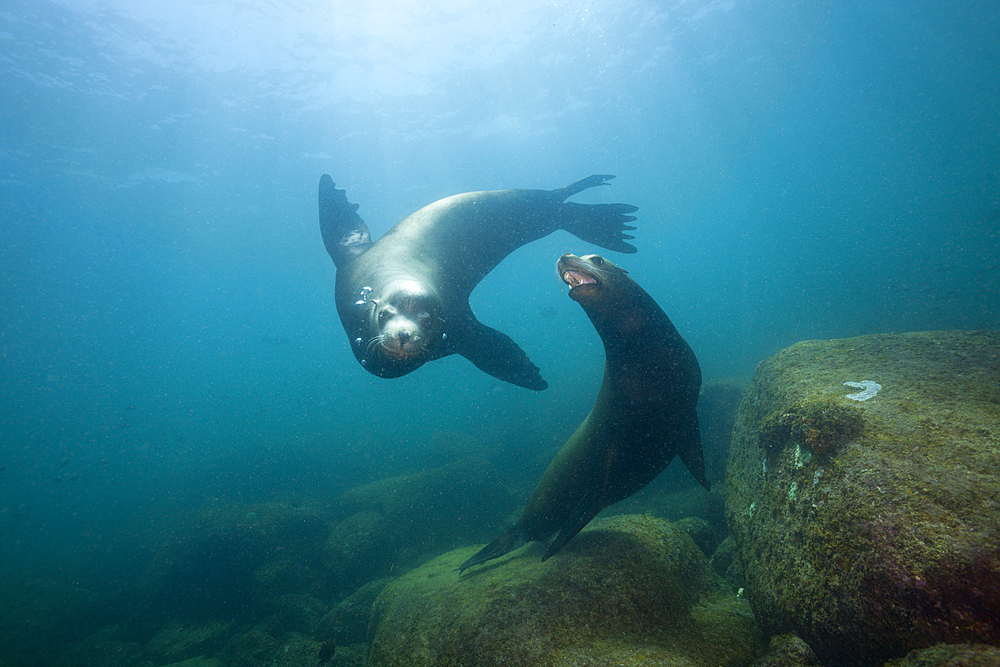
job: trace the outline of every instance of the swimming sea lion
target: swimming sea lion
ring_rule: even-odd
[[[382,378],[399,378],[430,360],[458,353],[482,370],[502,380],[537,391],[548,386],[524,352],[507,336],[478,322],[467,301],[475,286],[512,251],[562,228],[583,240],[614,251],[633,254],[637,249],[625,241],[637,207],[621,203],[590,205],[564,202],[568,197],[614,178],[610,175],[594,175],[552,191],[520,189],[464,193],[442,199],[410,215],[373,243],[365,222],[328,175],[322,175],[319,186],[319,220],[324,243],[337,268],[335,303],[355,356],[368,371]]]
[[[656,302],[619,267],[597,255],[578,257],[568,254],[561,257],[556,267],[563,281],[570,286],[569,296],[583,307],[604,343],[606,358],[602,386],[590,413],[558,452],[534,490],[523,513],[516,524],[461,565],[460,570],[497,558],[531,541],[545,540],[558,531],[558,536],[549,544],[542,561],[555,554],[603,509],[634,494],[650,482],[678,455],[698,482],[708,490],[696,409],[701,381],[700,367],[691,349]]]

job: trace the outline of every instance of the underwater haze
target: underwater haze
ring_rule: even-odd
[[[755,0],[450,2],[6,0],[0,6],[0,549],[3,586],[54,573],[84,584],[119,582],[144,568],[164,533],[215,499],[252,503],[290,493],[332,496],[355,485],[476,453],[511,467],[547,459],[589,412],[600,384],[604,347],[582,309],[570,300],[554,270],[558,256],[601,251],[562,231],[517,250],[478,286],[471,303],[481,321],[512,336],[540,368],[550,388],[536,393],[499,382],[456,354],[393,381],[370,376],[354,359],[334,306],[335,270],[318,233],[317,184],[328,172],[377,237],[408,214],[440,198],[471,190],[560,187],[591,174],[616,174],[610,186],[587,190],[572,201],[636,205],[636,255],[607,254],[654,297],[694,349],[706,379],[750,376],[758,362],[796,341],[904,331],[1000,328],[1000,15],[993,0],[763,2]],[[676,461],[670,471],[693,483]]]

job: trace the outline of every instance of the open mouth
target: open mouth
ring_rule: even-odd
[[[567,270],[562,273],[562,279],[571,289],[585,285],[592,285],[596,287],[598,283],[596,279],[590,275],[578,270]]]

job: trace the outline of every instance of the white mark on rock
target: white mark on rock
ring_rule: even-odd
[[[876,396],[883,386],[871,380],[864,380],[860,382],[844,382],[845,387],[846,386],[864,390],[856,393],[846,395],[846,398],[858,401],[866,401]]]

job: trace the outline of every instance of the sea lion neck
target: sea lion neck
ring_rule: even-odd
[[[650,313],[657,311],[648,307],[651,297],[635,283],[626,278],[607,286],[599,299],[594,299],[581,304],[603,342],[608,354],[634,350],[638,341],[644,340],[644,331],[656,325],[650,319]]]

